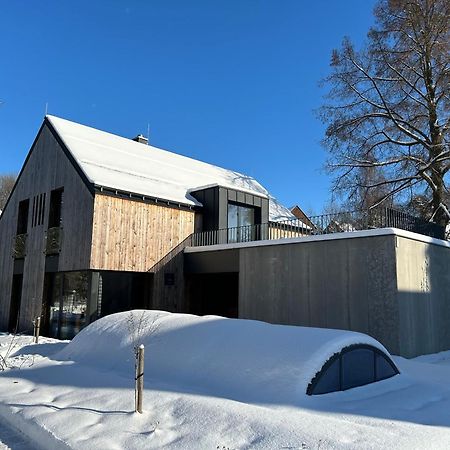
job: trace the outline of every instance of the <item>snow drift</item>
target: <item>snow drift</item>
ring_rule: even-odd
[[[377,340],[360,333],[337,330],[275,325],[257,321],[230,319],[214,316],[201,317],[190,315],[148,310],[136,310],[107,316],[93,323],[83,330],[57,355],[58,359],[70,360],[133,377],[133,347],[142,343],[145,345],[145,379],[148,384],[153,379],[165,380],[173,384],[181,380],[195,391],[246,401],[289,403],[304,396],[309,382],[331,356],[347,346],[354,344],[369,344],[389,354]]]

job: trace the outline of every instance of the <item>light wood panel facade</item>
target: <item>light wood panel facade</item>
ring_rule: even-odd
[[[94,203],[94,208],[92,242],[90,268],[98,270],[114,270],[140,272],[147,271],[171,250],[194,231],[195,213],[191,210],[179,209],[96,193]]]

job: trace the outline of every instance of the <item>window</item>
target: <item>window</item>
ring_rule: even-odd
[[[333,360],[318,380],[314,388],[314,394],[322,394],[341,390],[340,389],[340,359],[338,358]]]
[[[341,352],[334,355],[326,362],[322,368],[315,376],[308,386],[307,391],[307,395],[316,395],[345,390],[383,380],[399,374],[398,369],[390,358],[380,350],[373,346],[360,344],[362,345],[354,345],[344,348]]]
[[[71,339],[86,325],[86,315],[88,299],[88,272],[61,272],[55,274],[51,296],[49,300],[48,311],[49,336],[61,339]]]
[[[61,223],[62,200],[63,192],[63,188],[51,191],[50,201],[49,216],[48,228],[60,227]]]
[[[342,355],[342,390],[344,390],[359,386],[375,381],[374,353],[372,349],[361,348],[346,353]]]
[[[10,311],[9,319],[8,331],[12,333],[17,333],[18,329],[20,317],[21,299],[22,293],[23,274],[18,274],[13,276],[11,296]]]
[[[232,203],[228,203],[228,242],[245,242],[254,240],[255,230],[254,223],[255,225],[255,208],[240,205]]]
[[[27,233],[28,223],[29,202],[28,198],[27,200],[24,200],[19,203],[18,213],[17,230],[17,235],[25,234]]]

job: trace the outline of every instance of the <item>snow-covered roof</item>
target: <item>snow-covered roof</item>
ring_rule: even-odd
[[[169,381],[171,376],[184,381],[189,380],[192,384],[230,397],[243,395],[257,398],[261,401],[290,402],[293,398],[305,395],[308,384],[329,358],[348,346],[356,344],[369,344],[388,354],[387,350],[376,340],[364,334],[349,331],[280,325],[275,325],[253,320],[231,319],[215,316],[197,316],[185,314],[175,314],[161,311],[141,310],[110,315],[96,321],[80,332],[64,350],[58,354],[58,358],[99,366],[105,371],[129,372],[133,346],[144,344],[149,355],[149,363],[145,373],[151,378],[160,376]]]
[[[77,162],[89,181],[96,185],[189,205],[202,206],[190,193],[203,186],[218,185],[269,198],[269,192],[252,177],[148,145],[60,118],[48,115],[47,118]],[[275,221],[286,220],[296,218],[271,195],[269,201],[269,218]]]

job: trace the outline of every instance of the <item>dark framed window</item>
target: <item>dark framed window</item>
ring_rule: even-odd
[[[60,272],[52,274],[53,278],[51,281],[50,291],[47,295],[46,302],[46,320],[49,336],[60,339],[72,339],[86,324],[86,315],[88,303],[89,277],[89,272],[83,271],[81,272]]]
[[[316,395],[345,390],[383,380],[399,374],[399,371],[390,357],[374,346],[363,344],[347,346],[340,352],[332,356],[324,365],[311,381],[307,389],[307,395]]]
[[[228,242],[246,242],[255,240],[255,208],[253,207],[230,202],[228,205]]]
[[[17,229],[17,235],[23,234],[27,234],[28,224],[29,203],[29,199],[25,200],[23,200],[19,202],[18,212]]]
[[[18,331],[20,317],[21,301],[22,294],[23,274],[17,274],[13,275],[11,296],[10,311],[8,329],[9,332],[14,333]]]
[[[61,226],[62,214],[61,216],[62,210],[63,188],[59,188],[51,191],[50,200],[49,217],[48,228],[59,227]]]

